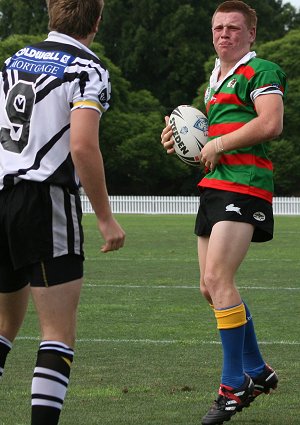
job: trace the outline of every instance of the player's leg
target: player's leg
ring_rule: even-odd
[[[235,285],[235,275],[241,263],[245,257],[249,248],[253,233],[253,226],[247,223],[230,221],[220,221],[214,225],[209,241],[206,258],[204,280],[213,302],[215,309],[224,309],[229,306],[241,304],[242,302],[241,297]]]
[[[4,253],[1,257],[0,270],[0,379],[3,374],[6,358],[12,347],[13,342],[23,322],[27,310],[29,295],[29,286],[26,282],[26,278],[21,271],[14,271],[9,258]]]
[[[205,236],[201,237],[198,237],[197,241],[198,243],[198,256],[200,275],[200,291],[203,296],[209,303],[212,307],[212,302],[211,297],[207,288],[204,280],[205,270],[206,259],[209,241],[209,236]]]
[[[218,329],[220,330],[224,353],[224,361],[222,377],[222,383],[229,386],[237,388],[243,384],[244,378],[243,360],[242,356],[245,330],[246,317],[244,305],[234,282],[235,275],[238,268],[247,253],[253,232],[253,226],[246,223],[242,223],[222,221],[215,224],[212,230],[207,251],[204,278],[205,284],[209,292],[213,302]]]
[[[73,360],[76,329],[76,317],[82,283],[82,259],[78,256],[66,256],[43,263],[43,274],[46,278],[48,287],[38,286],[43,284],[42,279],[38,284],[38,265],[35,269],[33,282],[35,286],[31,286],[32,297],[38,314],[42,336],[32,382],[32,414],[31,425],[57,425],[69,382],[71,366]],[[61,276],[66,276],[70,274],[79,277],[62,284]]]
[[[217,324],[221,337],[223,352],[223,367],[218,401],[203,419],[203,424],[216,424],[223,420],[228,420],[237,411],[247,404],[248,397],[252,394],[254,387],[250,378],[244,374],[243,357],[246,317],[245,308],[234,282],[235,275],[248,250],[253,234],[253,226],[247,223],[227,221],[221,221],[214,225],[210,237],[206,255],[204,278],[204,282],[213,302]]]
[[[75,342],[77,308],[79,300],[82,283],[82,279],[78,279],[71,282],[44,288],[40,287],[31,287],[32,296],[37,312],[39,319],[42,336],[42,340],[55,340],[60,341],[68,345],[73,347]]]
[[[277,389],[278,377],[275,371],[268,365],[265,362],[260,351],[257,340],[251,312],[245,302],[244,302],[246,313],[247,322],[245,330],[245,336],[243,356],[244,366],[245,372],[252,378],[255,387],[253,397],[251,401],[256,397],[264,393],[268,394],[272,390]]]

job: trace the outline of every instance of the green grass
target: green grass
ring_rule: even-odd
[[[111,425],[197,425],[216,395],[221,371],[222,354],[214,317],[198,290],[199,275],[196,248],[196,238],[193,234],[194,216],[119,215],[118,219],[127,231],[126,247],[120,251],[104,255],[98,252],[101,245],[93,216],[85,216],[86,246],[85,280],[79,312],[78,338],[70,385],[60,424]],[[238,274],[237,283],[254,316],[257,334],[265,358],[279,372],[280,386],[274,394],[260,397],[250,408],[232,418],[232,424],[299,425],[300,339],[299,335],[300,315],[300,217],[276,217],[276,231],[274,240],[265,244],[253,244]],[[31,304],[27,318],[7,362],[5,373],[1,385],[1,404],[0,425],[28,425],[30,421],[30,387],[39,335],[35,313]]]

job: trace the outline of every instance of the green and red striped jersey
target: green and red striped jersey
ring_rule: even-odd
[[[280,67],[274,63],[255,57],[255,52],[250,52],[232,69],[222,81],[217,81],[217,75],[219,71],[219,61],[213,72],[205,96],[205,103],[209,122],[208,137],[208,142],[215,138],[235,131],[257,116],[254,104],[255,97],[263,94],[276,93],[283,96],[286,88],[286,76]],[[241,193],[259,197],[272,203],[273,191],[273,166],[268,156],[268,143],[262,143],[253,146],[235,150],[227,151],[223,154],[215,170],[208,172],[199,183],[199,188],[211,188]]]

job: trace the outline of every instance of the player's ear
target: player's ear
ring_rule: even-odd
[[[256,36],[256,28],[254,27],[250,29],[249,32],[250,43],[253,44],[255,40]]]
[[[102,13],[97,20],[95,24],[94,30],[93,32],[97,33],[99,29],[100,22],[102,21]]]

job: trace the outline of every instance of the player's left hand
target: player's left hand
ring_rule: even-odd
[[[213,171],[218,163],[220,159],[222,154],[216,152],[215,143],[214,144],[212,140],[211,142],[206,143],[206,145],[202,148],[200,156],[200,159],[204,166],[211,171]]]

